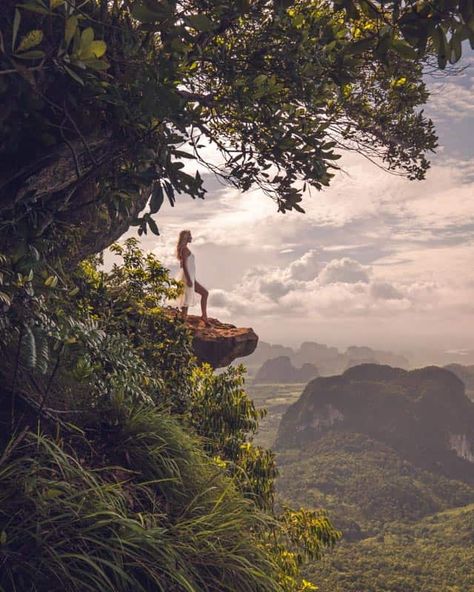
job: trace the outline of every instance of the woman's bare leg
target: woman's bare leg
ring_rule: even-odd
[[[195,292],[201,296],[201,309],[202,313],[201,317],[203,321],[207,324],[208,323],[207,310],[207,303],[209,291],[196,281],[195,282]]]

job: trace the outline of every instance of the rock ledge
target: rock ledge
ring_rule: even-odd
[[[224,367],[228,365],[237,358],[247,356],[253,353],[258,343],[258,337],[252,328],[239,328],[233,325],[223,323],[216,319],[209,318],[210,325],[206,327],[198,316],[188,315],[186,322],[193,336],[193,348],[196,356],[201,363],[206,362],[210,364],[215,368]]]

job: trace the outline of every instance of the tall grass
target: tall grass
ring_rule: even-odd
[[[29,433],[0,454],[0,591],[5,592],[227,592],[278,592],[277,571],[272,556],[259,541],[259,532],[270,520],[236,492],[231,482],[219,475],[218,470],[174,420],[151,407],[140,407],[130,411],[120,430],[100,442],[95,440],[94,464],[85,446],[74,446],[81,458],[68,451],[67,446],[44,435]]]

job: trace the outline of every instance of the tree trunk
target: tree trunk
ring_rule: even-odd
[[[100,194],[99,180],[109,173],[125,154],[126,147],[106,137],[75,141],[64,145],[25,167],[0,176],[0,215],[7,231],[0,231],[0,251],[9,253],[14,247],[18,234],[7,230],[23,223],[27,228],[26,241],[32,245],[39,238],[47,237],[50,232],[58,228],[65,237],[60,249],[67,250],[67,264],[74,264],[85,257],[100,252],[120,237],[129,227],[133,220],[146,205],[149,195],[145,190],[127,209],[123,208],[120,213],[111,213],[105,201]]]

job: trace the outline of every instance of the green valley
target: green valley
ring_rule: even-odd
[[[384,526],[377,535],[356,543],[343,543],[319,565],[309,569],[310,574],[317,575],[320,592],[473,592],[474,585],[474,504],[460,508],[453,509],[427,517],[412,524],[401,522],[392,522]]]
[[[370,427],[370,416],[376,404],[367,407],[364,422],[357,425],[357,413],[321,430],[318,434],[313,428],[303,439],[301,425],[295,421],[296,415],[315,426],[324,415],[317,411],[317,385],[325,379],[317,379],[307,386],[302,396],[303,385],[252,385],[249,390],[257,405],[266,407],[268,412],[255,439],[269,446],[277,442],[277,462],[280,474],[277,480],[278,503],[282,505],[303,506],[315,509],[324,508],[332,522],[343,534],[342,541],[319,562],[309,566],[306,571],[307,578],[318,583],[320,592],[473,592],[474,586],[474,488],[467,469],[465,479],[448,476],[442,465],[429,467],[417,462],[417,454],[408,455],[395,436],[391,447],[389,439],[363,433],[363,425]],[[432,394],[443,384],[453,386],[450,400],[453,406],[466,404],[459,391],[456,396],[456,381],[440,369],[438,386],[431,381],[438,370],[418,371],[413,376],[421,381],[417,386],[426,398],[426,388],[429,381]],[[365,389],[361,389],[361,369],[353,369],[352,392],[345,386],[344,394],[351,393],[352,405],[357,397],[367,397],[370,390],[368,383],[377,384],[383,371],[374,367],[373,381],[368,379],[371,369],[364,369]],[[394,380],[391,371],[379,387],[380,396],[393,403],[392,396],[404,398],[407,394],[400,385],[395,390],[394,383],[413,380],[408,372]],[[435,395],[424,422],[432,420],[442,395]],[[411,418],[400,415],[399,431]],[[288,434],[288,444],[281,445],[282,434]],[[412,388],[410,405],[417,400]],[[299,415],[293,410],[299,406],[303,407]]]

